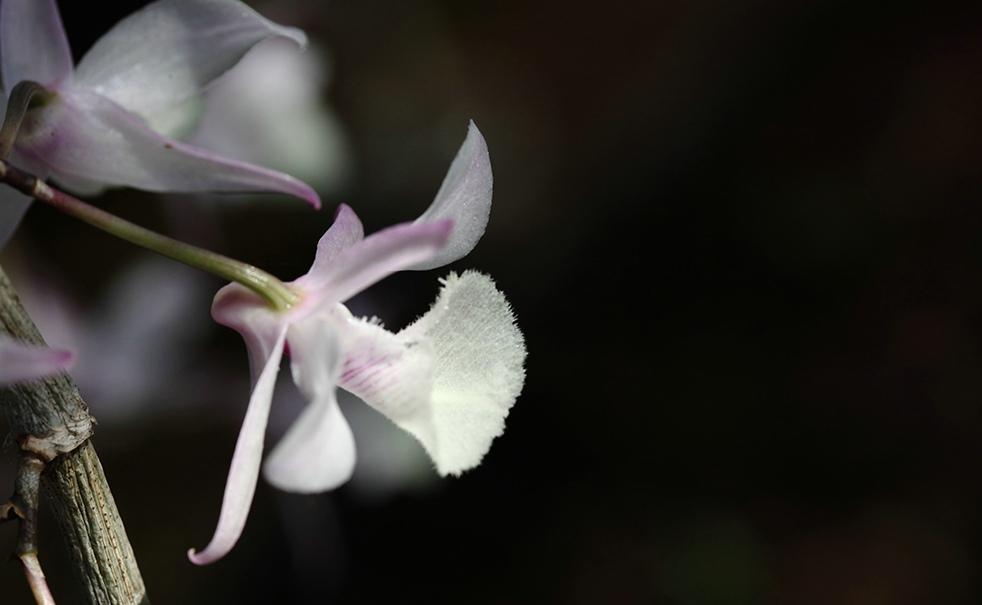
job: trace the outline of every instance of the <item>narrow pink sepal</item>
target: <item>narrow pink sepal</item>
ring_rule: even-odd
[[[230,468],[218,524],[212,539],[204,550],[197,552],[193,548],[188,551],[188,560],[197,565],[207,565],[224,557],[235,545],[242,533],[252,502],[260,469],[266,428],[274,389],[285,344],[286,330],[284,325],[262,372],[256,381],[245,418],[238,438]]]
[[[393,226],[375,233],[343,250],[334,257],[331,263],[324,265],[317,263],[318,274],[309,274],[300,280],[309,279],[316,284],[317,308],[324,308],[346,300],[389,275],[430,258],[445,247],[455,224],[449,219],[424,223],[405,223]]]

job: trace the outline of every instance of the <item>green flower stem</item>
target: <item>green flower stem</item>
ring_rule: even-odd
[[[13,87],[10,93],[2,127],[0,127],[0,161],[8,159],[26,113],[31,107],[32,101],[45,101],[53,94],[38,83],[31,81],[21,81]]]
[[[298,295],[273,276],[251,265],[185,243],[149,230],[86,203],[46,184],[35,176],[0,160],[0,180],[37,200],[85,222],[110,234],[183,263],[240,284],[260,295],[276,310],[283,311],[288,309],[299,300]]]

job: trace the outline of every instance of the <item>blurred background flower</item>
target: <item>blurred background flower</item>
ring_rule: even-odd
[[[187,140],[193,144],[241,160],[273,168],[295,176],[309,184],[323,194],[340,188],[348,176],[350,157],[347,140],[340,122],[324,101],[326,86],[332,75],[332,66],[316,41],[301,53],[288,40],[272,39],[262,43],[206,91],[197,127]]]

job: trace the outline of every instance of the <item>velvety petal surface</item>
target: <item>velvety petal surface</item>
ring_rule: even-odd
[[[453,221],[447,219],[429,223],[406,223],[387,228],[341,250],[328,262],[315,262],[315,266],[307,276],[297,282],[315,291],[319,307],[327,307],[347,299],[387,276],[430,258],[445,246],[453,227]]]
[[[276,37],[292,40],[301,46],[307,44],[303,31],[274,24],[238,0],[158,0],[137,11],[121,21],[95,44],[78,65],[75,81],[77,85],[89,88],[147,119],[153,128],[170,133],[178,120],[174,115],[175,108],[180,108],[210,82],[235,65],[249,49],[266,38]]]
[[[386,329],[377,322],[353,317],[344,305],[338,304],[331,310],[331,316],[342,343],[344,358],[338,383],[344,389],[358,396],[397,423],[408,423],[413,425],[416,432],[429,434],[432,425],[429,413],[434,358],[431,343],[424,341],[409,341]]]
[[[251,506],[260,469],[266,428],[276,380],[285,343],[286,331],[285,326],[276,339],[272,351],[256,381],[235,448],[230,468],[217,527],[212,539],[204,551],[189,550],[188,557],[194,564],[203,565],[211,563],[223,557],[232,549],[242,533]]]
[[[0,4],[0,71],[2,71],[3,89],[8,92],[21,80],[32,80],[55,88],[71,76],[73,62],[67,39],[55,0],[3,0]]]
[[[72,363],[72,354],[67,351],[42,347],[28,346],[4,336],[0,336],[0,385],[7,385],[19,382],[38,379],[64,370]]]
[[[489,277],[468,271],[461,276],[451,274],[445,281],[442,291],[430,311],[406,329],[388,339],[362,331],[355,340],[364,342],[362,349],[370,352],[368,366],[353,373],[342,372],[340,385],[357,395],[420,440],[442,475],[458,474],[477,465],[489,449],[493,439],[503,432],[505,418],[523,387],[525,350],[523,338],[515,323],[509,304]],[[352,360],[351,367],[362,368],[363,364]]]
[[[431,258],[417,263],[409,268],[421,270],[442,266],[463,257],[473,249],[484,233],[488,221],[492,199],[493,179],[489,155],[486,142],[475,124],[471,120],[466,138],[455,158],[432,204],[415,222],[422,223],[446,219],[454,220],[454,228],[447,245]]]
[[[309,404],[268,457],[264,465],[264,475],[271,484],[283,490],[302,493],[315,493],[335,488],[346,482],[351,476],[355,465],[355,443],[350,429],[339,408],[336,397],[336,384],[341,365],[340,347],[335,331],[326,318],[312,317],[291,326],[288,336],[292,360],[293,379]]]
[[[59,92],[59,98],[43,109],[32,111],[22,130],[17,149],[22,156],[49,169],[54,178],[64,177],[64,181],[98,182],[110,186],[127,186],[152,191],[194,192],[203,191],[247,192],[272,191],[293,195],[319,207],[319,197],[309,186],[287,175],[261,167],[227,159],[204,150],[169,139],[153,131],[142,119],[106,98],[92,92],[77,90]]]

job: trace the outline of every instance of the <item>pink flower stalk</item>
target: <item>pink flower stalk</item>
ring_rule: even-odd
[[[72,352],[26,345],[6,337],[0,337],[0,386],[39,379],[67,369],[73,361]]]
[[[374,320],[355,318],[342,303],[397,270],[436,268],[463,257],[475,246],[485,230],[491,205],[492,173],[485,141],[473,123],[432,205],[414,222],[395,225],[366,237],[355,212],[342,204],[333,224],[321,239],[310,271],[288,285],[301,296],[298,304],[283,313],[272,310],[259,296],[239,285],[229,284],[216,295],[212,311],[215,320],[240,332],[247,344],[253,377],[253,390],[232,460],[217,529],[204,551],[188,553],[195,564],[213,563],[229,552],[241,534],[250,508],[261,464],[265,431],[280,361],[288,345],[293,379],[309,404],[265,461],[264,474],[269,483],[284,490],[307,493],[333,489],[349,479],[356,461],[353,435],[338,406],[334,389],[338,386],[354,394],[418,439],[442,475],[456,475],[477,465],[504,428],[504,420],[524,385],[525,345],[508,303],[489,277],[475,272],[448,276],[432,309],[402,331],[393,333]]]
[[[55,0],[3,0],[0,6],[0,67],[4,89],[2,109],[12,88],[21,81],[35,81],[53,95],[27,113],[13,150],[13,162],[43,178],[52,177],[71,190],[90,193],[109,187],[127,186],[150,191],[198,192],[203,191],[270,191],[287,193],[319,206],[319,197],[308,185],[286,174],[222,156],[174,139],[194,122],[197,101],[203,89],[238,62],[251,47],[268,38],[284,38],[305,46],[306,39],[302,31],[274,24],[237,0],[158,0],[127,17],[96,42],[75,68]],[[0,207],[0,245],[6,240],[30,201],[17,193],[17,201],[4,199]]]

